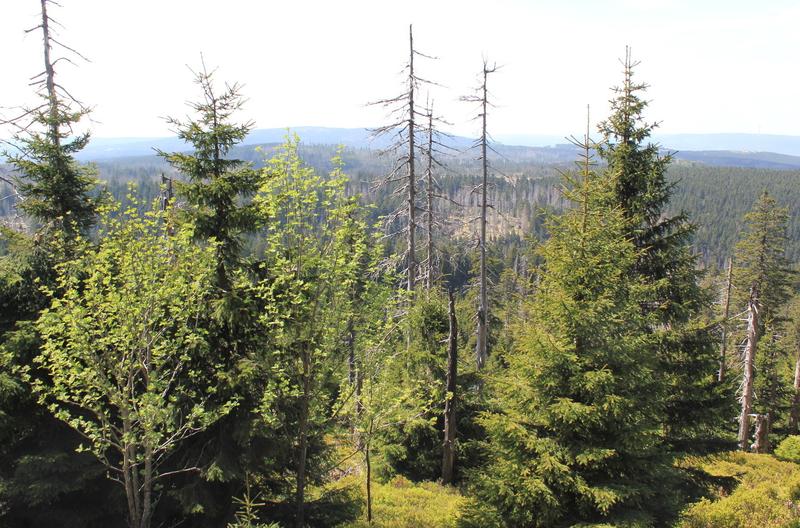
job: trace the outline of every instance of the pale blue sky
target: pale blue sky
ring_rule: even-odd
[[[475,84],[483,55],[504,67],[492,79],[491,88],[498,106],[489,120],[495,134],[580,134],[586,105],[592,105],[593,121],[606,115],[609,87],[620,80],[618,59],[627,43],[641,62],[637,76],[651,85],[649,118],[662,122],[662,133],[743,132],[800,135],[800,67],[800,1],[672,1],[668,0],[548,1],[361,1],[63,0],[53,14],[65,25],[60,38],[92,59],[90,64],[62,67],[61,80],[72,92],[95,107],[93,130],[97,136],[157,136],[170,134],[160,116],[184,114],[184,102],[196,95],[186,65],[198,65],[201,50],[209,64],[219,65],[219,78],[243,83],[249,100],[245,113],[262,128],[311,125],[341,127],[375,126],[384,120],[381,111],[364,103],[393,95],[399,88],[399,72],[406,59],[408,24],[413,22],[418,49],[441,58],[437,61],[419,61],[419,74],[446,85],[432,95],[459,134],[474,134],[476,126],[469,121],[470,109],[456,100]],[[27,79],[41,70],[39,34],[24,35],[22,30],[35,24],[39,0],[4,0],[0,13],[0,49],[4,50],[0,106],[31,102]]]

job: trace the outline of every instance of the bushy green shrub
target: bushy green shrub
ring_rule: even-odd
[[[732,477],[739,481],[739,485],[729,493],[726,489],[710,490],[712,498],[705,498],[689,507],[684,513],[678,528],[787,528],[800,525],[800,466],[779,460],[771,456],[742,453],[738,452],[695,460],[692,465],[715,477]]]
[[[455,489],[430,482],[416,484],[401,476],[397,476],[386,484],[373,482],[372,488],[373,498],[373,523],[369,526],[365,519],[349,524],[345,524],[343,528],[416,528],[455,528],[464,499]]]
[[[800,463],[800,436],[795,435],[793,436],[789,436],[779,444],[774,453],[776,457],[782,460],[796,463]]]

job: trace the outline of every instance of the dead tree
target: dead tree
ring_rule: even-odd
[[[397,96],[371,103],[386,108],[393,122],[373,130],[373,137],[387,137],[391,139],[390,145],[382,152],[398,154],[394,166],[388,175],[378,182],[378,186],[398,184],[393,194],[404,196],[404,205],[388,216],[386,224],[389,232],[400,218],[405,218],[405,226],[401,231],[388,233],[395,236],[404,232],[406,236],[405,258],[406,288],[412,297],[416,289],[419,262],[416,252],[418,223],[417,214],[419,210],[418,201],[418,178],[416,169],[419,146],[416,142],[417,136],[423,129],[418,120],[426,115],[418,108],[417,100],[420,84],[432,84],[415,73],[415,57],[436,58],[424,54],[415,49],[411,24],[409,30],[409,60],[403,70],[405,74],[404,91]]]
[[[727,361],[728,327],[730,315],[730,300],[732,285],[732,258],[729,258],[728,263],[727,280],[723,300],[723,317],[721,325],[721,336],[720,359],[718,374],[718,380],[720,383],[725,380]]]
[[[455,458],[456,423],[456,409],[455,405],[457,384],[457,349],[458,331],[453,292],[449,289],[448,296],[449,327],[445,406],[444,411],[444,429],[442,475],[442,483],[446,485],[453,482]]]
[[[447,222],[436,213],[436,206],[439,201],[445,201],[460,206],[455,200],[443,194],[440,186],[434,173],[438,170],[443,170],[447,168],[442,161],[443,157],[452,153],[454,149],[446,144],[444,139],[452,136],[441,131],[438,127],[443,124],[450,124],[441,117],[435,115],[433,101],[429,100],[425,107],[426,118],[424,128],[424,132],[426,140],[421,149],[425,165],[424,175],[426,204],[424,212],[425,216],[425,258],[423,269],[426,292],[430,292],[438,274],[438,269],[435,242],[435,233],[437,229],[442,229]]]
[[[752,284],[750,291],[747,312],[747,327],[743,363],[743,373],[740,423],[738,437],[739,448],[744,451],[748,449],[748,443],[754,386],[753,381],[756,351],[760,336],[759,321],[760,309],[758,285]]]
[[[789,421],[789,431],[793,434],[798,434],[798,422],[800,422],[800,340],[795,345],[797,349],[796,353],[794,374],[793,387],[793,397]]]
[[[497,65],[489,67],[487,61],[484,59],[481,77],[482,81],[475,94],[461,98],[463,101],[477,103],[480,109],[477,118],[481,123],[481,134],[474,146],[480,149],[480,159],[482,163],[481,183],[478,188],[480,189],[480,223],[478,244],[480,253],[479,274],[479,295],[477,315],[476,348],[476,357],[477,367],[480,371],[485,365],[488,355],[488,307],[486,251],[487,210],[489,206],[487,200],[488,175],[489,167],[487,153],[490,148],[488,144],[489,138],[487,127],[488,108],[491,104],[488,97],[489,93],[487,85],[488,75],[497,71]]]
[[[768,438],[769,428],[769,420],[767,415],[761,414],[751,415],[756,419],[755,437],[755,441],[750,447],[752,452],[760,454],[768,453],[769,449],[769,442]]]

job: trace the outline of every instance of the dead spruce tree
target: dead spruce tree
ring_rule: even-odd
[[[421,146],[421,152],[425,166],[424,174],[425,196],[425,259],[423,263],[423,275],[425,282],[425,291],[429,294],[433,287],[439,273],[435,240],[435,234],[446,227],[446,219],[437,212],[437,202],[444,201],[460,206],[455,200],[443,194],[441,186],[436,176],[437,171],[447,169],[442,159],[454,150],[445,141],[450,135],[441,131],[438,126],[445,124],[451,124],[435,114],[433,101],[429,99],[425,106],[425,123],[423,127],[425,141]]]
[[[490,148],[488,144],[490,138],[487,129],[488,108],[491,106],[487,84],[488,76],[498,70],[496,65],[489,66],[488,62],[484,59],[481,77],[481,84],[473,95],[462,97],[462,101],[479,104],[479,112],[476,118],[481,122],[481,134],[479,139],[474,143],[473,148],[480,148],[481,172],[481,183],[476,187],[480,194],[479,238],[478,243],[480,253],[479,270],[479,297],[477,315],[477,323],[476,360],[478,370],[482,369],[485,365],[488,355],[487,343],[488,339],[488,308],[486,250],[487,210],[489,206],[487,199],[488,176],[489,168],[487,153]]]
[[[458,347],[458,329],[455,308],[455,303],[452,290],[448,290],[448,317],[449,325],[445,404],[444,409],[444,429],[442,471],[442,483],[446,485],[451,484],[453,480],[455,461],[456,419],[456,410],[455,406],[457,385]]]
[[[732,280],[733,260],[729,257],[726,284],[723,296],[723,317],[721,323],[721,336],[720,361],[718,375],[718,380],[721,384],[725,379],[727,368],[727,348],[729,337],[728,326],[729,328],[731,294],[732,286]]]
[[[407,291],[413,298],[417,283],[419,262],[416,251],[417,242],[416,237],[419,225],[417,214],[421,208],[418,206],[419,194],[418,190],[419,184],[416,168],[420,149],[417,143],[417,136],[425,131],[420,120],[425,118],[425,111],[418,106],[419,87],[423,84],[435,84],[418,76],[415,70],[415,57],[422,57],[436,60],[414,48],[413,27],[409,24],[409,59],[402,71],[405,75],[404,90],[397,96],[376,101],[369,104],[382,106],[387,109],[391,123],[377,128],[373,130],[373,138],[385,137],[390,140],[389,146],[382,150],[383,154],[397,154],[392,170],[376,184],[380,186],[395,185],[394,195],[404,196],[404,204],[386,218],[387,236],[393,236],[405,233],[406,241],[404,254]],[[397,232],[395,226],[400,219],[405,219],[405,227]]]

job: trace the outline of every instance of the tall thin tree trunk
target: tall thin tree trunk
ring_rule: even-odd
[[[433,197],[434,189],[432,172],[433,166],[433,105],[432,101],[429,107],[428,124],[428,144],[426,174],[426,197],[427,201],[426,222],[427,237],[426,244],[427,273],[426,278],[426,291],[430,292],[432,287],[434,276],[433,224]]]
[[[372,425],[370,425],[370,432],[365,447],[366,480],[367,506],[367,521],[370,526],[372,523],[372,500],[371,477],[370,443],[372,432]]]
[[[457,346],[458,332],[453,293],[452,291],[448,291],[449,332],[448,341],[448,355],[446,385],[446,396],[444,414],[444,432],[442,474],[442,481],[445,485],[453,483],[455,455],[456,423],[456,409],[455,405],[457,373]]]
[[[141,528],[149,528],[153,505],[152,502],[153,476],[153,454],[151,446],[145,447],[143,486],[143,498],[142,505]]]
[[[416,225],[416,185],[415,162],[415,110],[414,97],[416,80],[414,76],[414,52],[412,26],[409,24],[409,42],[410,46],[408,88],[409,92],[408,117],[408,180],[407,184],[408,190],[407,198],[408,216],[407,249],[407,289],[413,297],[416,286],[417,268],[417,261],[415,248],[416,242],[415,237]]]
[[[728,321],[730,314],[730,299],[732,284],[732,258],[729,258],[728,263],[727,279],[724,297],[724,302],[723,319],[721,327],[721,336],[720,359],[718,374],[718,381],[722,382],[725,380],[727,364]]]
[[[299,439],[298,446],[298,462],[296,492],[296,528],[305,528],[305,496],[307,451],[310,389],[310,361],[308,350],[303,350],[303,393],[301,397],[301,405],[299,422],[298,427],[298,435]]]
[[[50,19],[47,13],[47,4],[49,0],[41,0],[41,6],[42,28],[44,44],[44,57],[46,80],[46,87],[48,96],[49,128],[50,139],[56,148],[60,147],[59,114],[58,95],[56,89],[56,84],[54,79],[55,75],[53,64],[50,54],[51,50],[51,38],[49,26]]]
[[[748,302],[747,333],[744,355],[744,361],[742,391],[742,403],[738,441],[740,450],[744,451],[748,450],[749,433],[753,394],[753,379],[755,360],[759,336],[759,312],[758,289],[755,284],[751,288]]]
[[[483,369],[488,356],[487,345],[488,333],[487,329],[488,319],[486,252],[487,199],[488,168],[487,149],[487,112],[488,102],[487,79],[489,71],[484,63],[482,93],[482,122],[481,145],[482,169],[481,201],[480,232],[479,246],[480,250],[480,265],[479,278],[480,286],[478,311],[477,315],[478,325],[477,332],[476,353],[477,369]]]
[[[789,429],[792,434],[798,434],[798,424],[800,421],[800,342],[797,346],[795,365],[793,388],[794,392],[789,421]]]
[[[768,433],[769,427],[767,415],[759,414],[756,417],[755,440],[753,446],[753,450],[755,453],[762,454],[767,453],[769,449]]]

